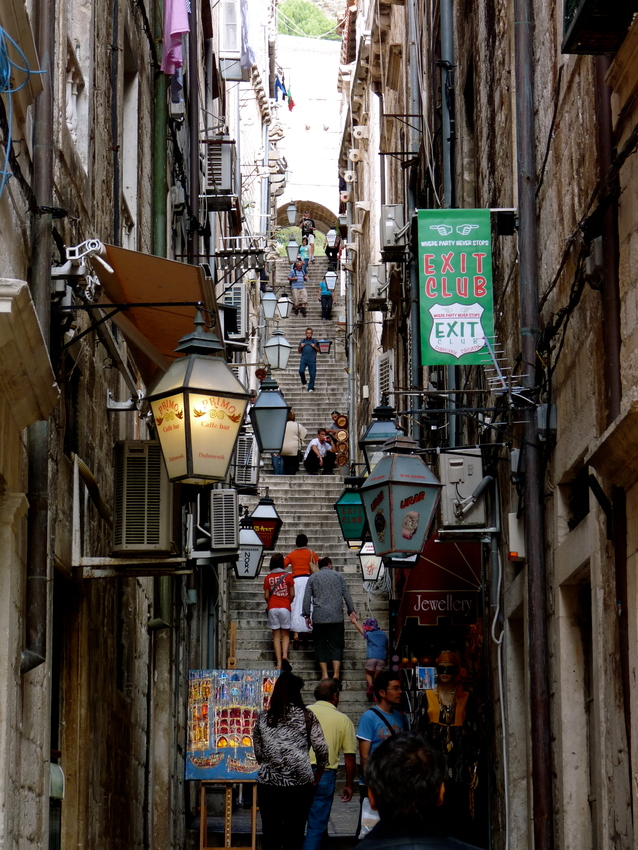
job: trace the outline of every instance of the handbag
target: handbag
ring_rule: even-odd
[[[297,433],[298,447],[297,458],[300,464],[303,460],[302,439],[299,433],[299,423],[295,423],[297,426]]]
[[[315,573],[319,571],[318,561],[314,552],[311,552],[310,567],[311,573]]]

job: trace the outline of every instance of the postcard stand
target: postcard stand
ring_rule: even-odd
[[[228,848],[232,846],[234,850],[256,850],[257,789],[256,781],[243,781],[245,785],[252,786],[251,825],[251,845],[241,846],[232,845],[232,792],[234,784],[238,784],[243,780],[238,780],[230,782],[221,780],[202,780],[200,784],[200,850],[216,850],[207,845],[208,836],[207,821],[206,791],[208,786],[224,786],[225,790],[224,825],[224,842],[223,847]]]

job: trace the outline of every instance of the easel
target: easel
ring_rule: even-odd
[[[232,793],[233,785],[240,784],[252,785],[251,826],[251,845],[241,847],[233,847],[233,850],[256,850],[257,790],[257,783],[253,780],[239,780],[231,782],[216,780],[201,780],[200,785],[200,841],[199,850],[216,850],[207,846],[207,819],[206,792],[207,786],[223,785],[225,789],[224,828],[224,847],[230,849],[232,836]]]

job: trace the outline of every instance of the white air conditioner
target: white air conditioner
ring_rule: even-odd
[[[211,551],[226,550],[237,550],[239,546],[239,523],[237,493],[236,489],[221,489],[210,491],[210,525]]]
[[[172,548],[171,541],[173,528],[172,521],[172,503],[173,489],[169,482],[158,441],[122,441],[115,445],[115,503],[113,545],[112,550],[114,555],[137,553],[141,555],[156,554],[170,554]]]
[[[357,149],[350,149],[348,155],[349,160],[355,163],[362,162],[364,158],[364,151]]]
[[[237,309],[237,324],[238,330],[236,333],[226,332],[227,339],[245,339],[248,332],[248,307],[247,288],[245,283],[242,282],[231,285],[224,294],[224,303]]]
[[[344,172],[344,179],[346,183],[350,183],[351,184],[356,182],[356,174],[353,170],[349,170]]]
[[[353,135],[355,139],[360,140],[369,138],[369,127],[366,125],[360,125],[353,128]]]
[[[244,487],[257,485],[259,477],[259,463],[260,459],[258,445],[253,433],[249,432],[244,434],[239,435],[231,463],[231,472],[235,485]]]
[[[476,501],[469,503],[466,510],[460,510],[463,506],[464,501],[469,499],[483,479],[483,472],[481,450],[479,446],[458,448],[441,453],[439,461],[439,475],[443,488],[441,497],[442,523],[444,527],[474,526],[486,526],[486,513],[484,496],[478,497]]]
[[[351,200],[351,192],[349,191],[343,191],[341,192],[340,193],[340,202],[346,204],[344,203],[349,203]]]
[[[383,205],[381,208],[381,244],[383,250],[402,250],[407,244],[407,234],[405,230],[404,212],[403,205],[396,204],[394,205]]]
[[[370,264],[367,270],[367,298],[368,302],[373,301],[386,301],[386,272],[385,265],[381,264]]]
[[[206,140],[204,143],[205,176],[203,190],[206,195],[232,194],[234,190],[234,166],[235,142],[225,135],[217,138]]]

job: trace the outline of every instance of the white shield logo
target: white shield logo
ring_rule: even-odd
[[[484,309],[478,302],[470,305],[455,303],[453,304],[435,304],[429,309],[433,322],[429,340],[431,348],[439,353],[452,355],[457,358],[481,350],[485,343],[485,334],[481,324],[481,320]]]

